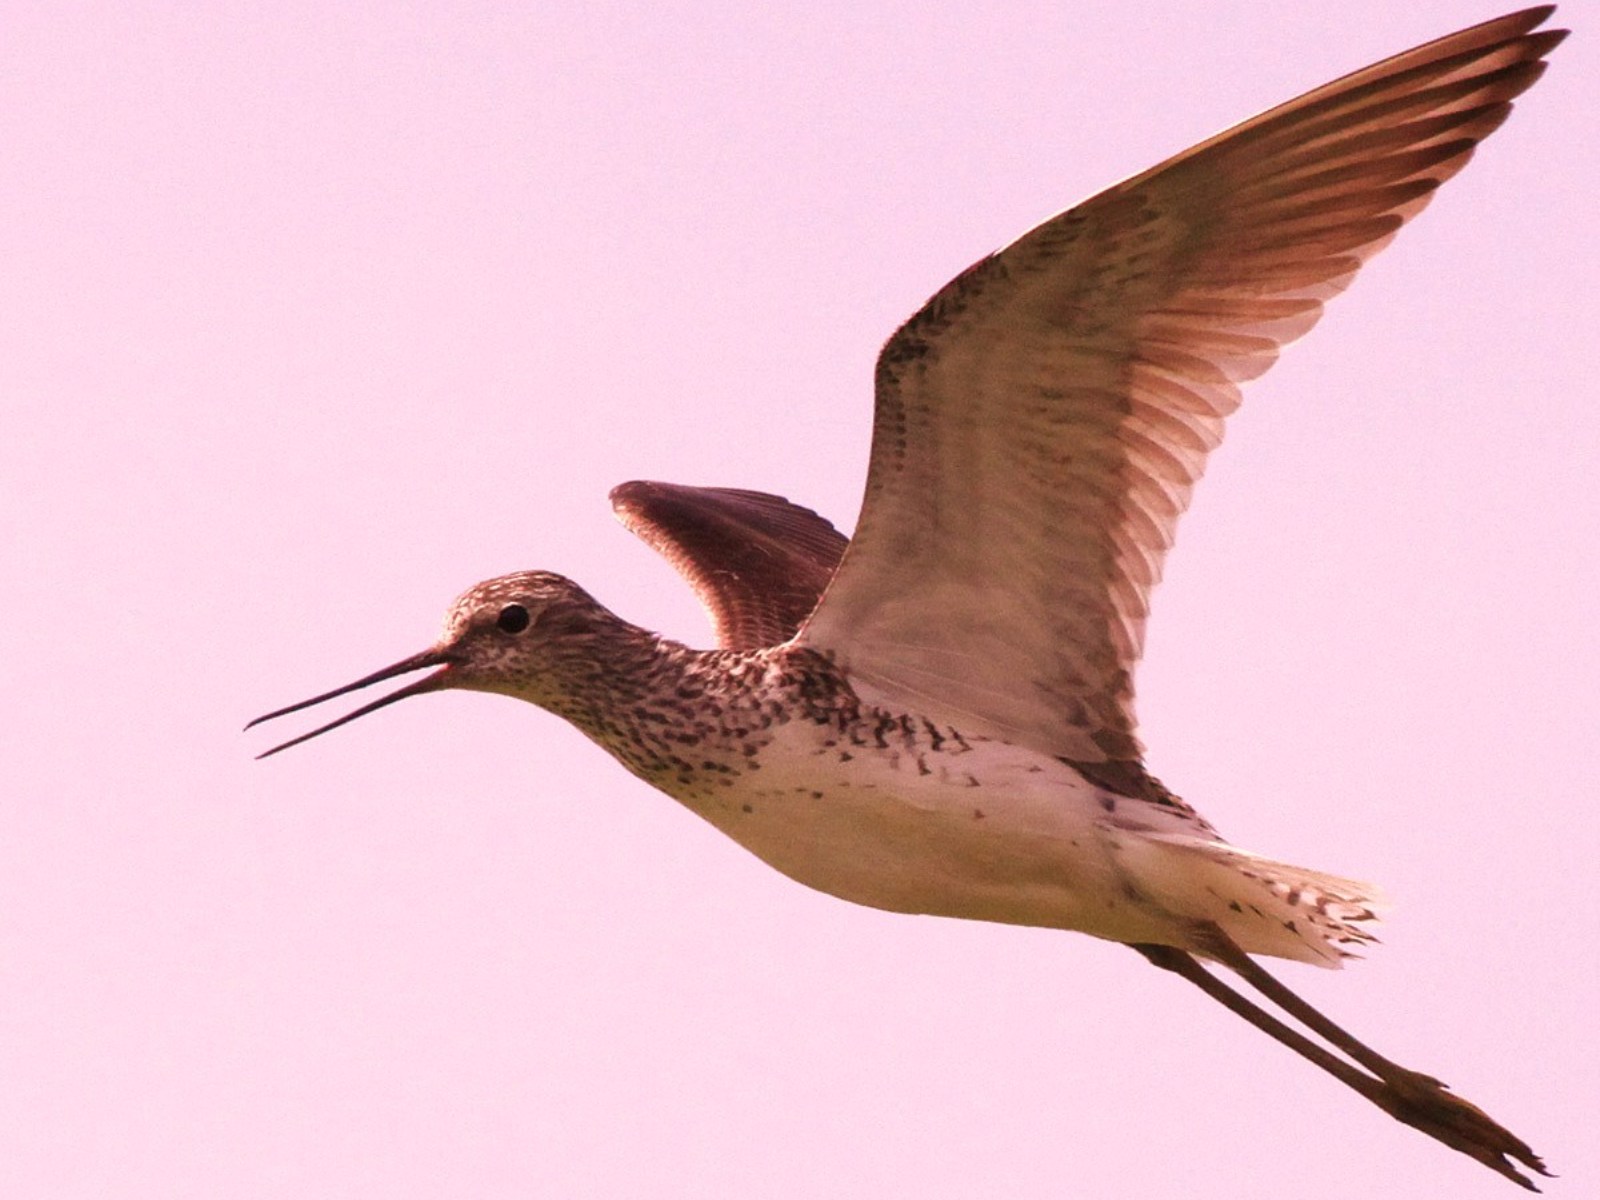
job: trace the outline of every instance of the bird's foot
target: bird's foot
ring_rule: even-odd
[[[1518,1168],[1517,1163],[1544,1177],[1552,1176],[1539,1156],[1526,1144],[1473,1104],[1450,1092],[1443,1083],[1427,1075],[1402,1069],[1386,1080],[1387,1087],[1371,1098],[1394,1117],[1463,1153],[1531,1191],[1540,1190]]]

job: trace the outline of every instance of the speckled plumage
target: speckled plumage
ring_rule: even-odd
[[[1209,954],[1205,929],[1220,928],[1247,950],[1337,966],[1348,944],[1371,940],[1362,926],[1376,915],[1374,898],[1362,885],[1258,858],[1226,845],[1204,819],[1149,777],[1125,792],[1089,780],[1079,765],[986,735],[968,735],[861,689],[824,653],[792,644],[752,650],[694,650],[629,624],[561,575],[528,571],[477,585],[453,606],[441,641],[467,669],[463,686],[515,696],[560,714],[638,774],[792,879],[845,899],[888,910],[1073,929],[1117,941],[1161,944]],[[496,622],[509,605],[529,613],[528,627],[507,638]]]
[[[1380,1057],[1265,973],[1252,953],[1337,966],[1376,914],[1370,886],[1269,860],[1234,847],[1144,768],[1132,687],[1153,591],[1182,513],[1246,381],[1262,373],[1502,122],[1564,33],[1538,30],[1548,8],[1509,15],[1425,45],[1312,91],[1085,201],[960,274],[893,335],[878,360],[872,458],[860,522],[849,542],[815,513],[761,492],[634,482],[612,492],[618,516],[677,566],[709,608],[721,648],[695,651],[621,620],[564,577],[532,571],[491,580],[462,595],[436,647],[272,717],[417,669],[438,670],[277,750],[405,697],[452,687],[498,692],[544,707],[573,723],[630,769],[791,878],[844,899],[889,910],[1071,929],[1134,946],[1395,1116],[1523,1186],[1544,1165],[1526,1144],[1437,1082]],[[1320,1041],[1305,1036],[1204,969],[1196,956],[1220,962]]]

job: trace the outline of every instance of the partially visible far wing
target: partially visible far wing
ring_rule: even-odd
[[[781,644],[792,638],[830,581],[848,540],[823,518],[780,497],[753,491],[637,481],[619,485],[609,494],[615,512],[624,525],[665,556],[690,583],[711,618],[720,647],[751,649]]]
[[[887,343],[878,361],[873,446],[861,520],[833,584],[797,640],[832,654],[853,678],[968,732],[996,734],[1081,763],[1137,763],[1131,675],[1142,649],[1149,601],[1180,516],[1245,382],[1268,369],[1282,345],[1306,333],[1331,298],[1507,117],[1511,100],[1537,81],[1562,31],[1532,32],[1552,11],[1541,7],[1464,30],[1341,79],[1234,128],[1050,220],[949,283]]]

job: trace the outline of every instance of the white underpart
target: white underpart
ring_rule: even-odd
[[[760,767],[724,785],[669,788],[687,806],[784,875],[825,893],[880,909],[1074,930],[1124,943],[1160,943],[1204,953],[1196,923],[1215,922],[1244,950],[1335,967],[1349,954],[1342,944],[1371,940],[1360,926],[1376,914],[1378,895],[1369,885],[1274,862],[1224,844],[1203,822],[1174,809],[1104,792],[1052,757],[1004,741],[950,737],[935,751],[929,738],[912,748],[851,745],[828,728],[797,720],[776,729],[777,739],[759,754]]]

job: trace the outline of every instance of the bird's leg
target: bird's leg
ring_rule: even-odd
[[[1188,952],[1170,946],[1150,944],[1137,944],[1132,947],[1155,965],[1181,976],[1232,1011],[1376,1103],[1378,1093],[1383,1090],[1383,1083],[1334,1055],[1233,989],[1206,969]]]
[[[1218,930],[1214,930],[1227,945],[1213,945],[1214,938],[1206,937],[1206,951],[1233,968],[1235,955],[1251,969],[1239,974],[1281,1008],[1373,1072],[1358,1069],[1291,1027],[1213,975],[1191,953],[1169,946],[1142,944],[1134,946],[1148,961],[1185,979],[1247,1021],[1346,1084],[1392,1116],[1472,1158],[1531,1191],[1539,1190],[1509,1160],[1514,1160],[1543,1175],[1550,1174],[1533,1150],[1473,1105],[1449,1093],[1434,1079],[1400,1067],[1374,1053],[1269,975]]]
[[[1404,1068],[1372,1050],[1285,986],[1242,950],[1224,930],[1208,921],[1195,930],[1204,953],[1231,969],[1270,1001],[1387,1083],[1403,1092],[1423,1093],[1445,1087],[1439,1080]]]
[[[1378,1054],[1285,986],[1239,947],[1221,928],[1211,923],[1203,932],[1205,951],[1239,975],[1262,995],[1384,1081],[1411,1111],[1424,1113],[1437,1123],[1454,1125],[1468,1139],[1521,1162],[1537,1172],[1548,1175],[1544,1165],[1531,1148],[1469,1102],[1450,1093],[1442,1082],[1431,1076],[1407,1069]],[[1409,1120],[1404,1114],[1396,1112],[1398,1119]]]

